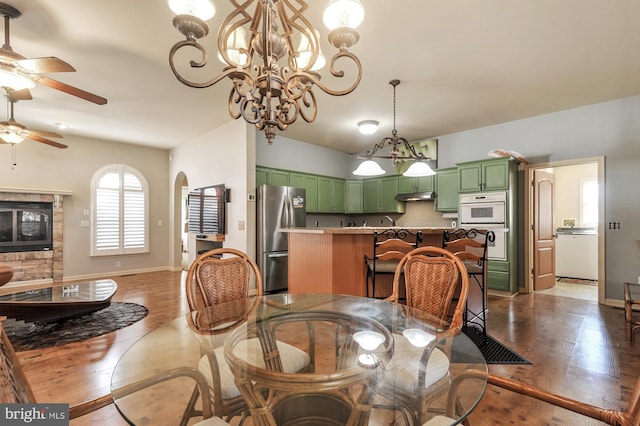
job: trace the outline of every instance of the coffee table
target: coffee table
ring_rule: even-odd
[[[117,290],[117,284],[112,279],[100,279],[91,281],[66,284],[56,284],[46,287],[9,293],[0,296],[0,315],[20,320],[36,322],[54,322],[66,318],[99,310],[110,305],[111,299]]]

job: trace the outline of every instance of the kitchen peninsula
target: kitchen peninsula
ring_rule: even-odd
[[[373,243],[374,231],[378,230],[382,231],[390,228],[362,227],[349,227],[347,228],[297,228],[281,229],[289,234],[289,254],[288,269],[289,293],[327,293],[366,296],[366,269],[364,261],[364,255],[373,256]],[[423,241],[421,245],[442,246],[444,232],[454,228],[442,227],[402,227],[400,228],[423,231]]]

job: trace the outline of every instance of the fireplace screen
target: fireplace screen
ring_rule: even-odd
[[[52,250],[52,234],[53,204],[44,202],[22,202],[2,201],[0,204],[0,252],[14,252],[31,251]]]

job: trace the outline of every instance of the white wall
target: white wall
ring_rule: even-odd
[[[558,167],[552,168],[555,175],[554,198],[555,206],[555,216],[554,221],[555,227],[559,227],[564,226],[562,220],[565,219],[575,219],[575,226],[580,227],[586,226],[581,222],[581,181],[584,179],[597,179],[597,163],[590,163],[570,166]]]
[[[0,144],[0,187],[72,191],[72,195],[64,197],[63,251],[63,275],[66,280],[93,277],[116,273],[130,273],[168,268],[169,248],[167,243],[169,234],[169,219],[168,158],[169,152],[165,150],[69,135],[64,135],[63,143],[68,145],[68,149],[59,149],[29,140],[15,146],[17,165],[12,167],[12,146]],[[80,227],[82,221],[91,219],[83,214],[85,209],[90,209],[91,195],[90,187],[91,179],[96,171],[109,164],[124,164],[139,170],[149,182],[150,237],[150,254],[90,257],[90,227]],[[116,260],[121,262],[121,268],[115,268]]]
[[[253,256],[255,252],[255,202],[248,202],[248,194],[255,192],[255,131],[253,126],[249,126],[243,120],[234,120],[172,150],[171,155],[169,178],[170,185],[173,186],[180,172],[187,176],[190,191],[197,188],[219,184],[225,184],[231,191],[231,202],[227,203],[227,230],[224,246],[238,249],[246,252]],[[175,236],[172,244],[178,252],[180,241]],[[175,229],[179,228],[179,216],[173,220]],[[244,222],[244,230],[239,229],[239,222]],[[172,194],[172,204],[174,206],[176,195]]]

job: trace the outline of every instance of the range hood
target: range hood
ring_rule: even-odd
[[[423,191],[425,192],[403,193],[395,195],[395,200],[404,202],[409,201],[427,201],[435,199],[435,193],[432,191]]]

